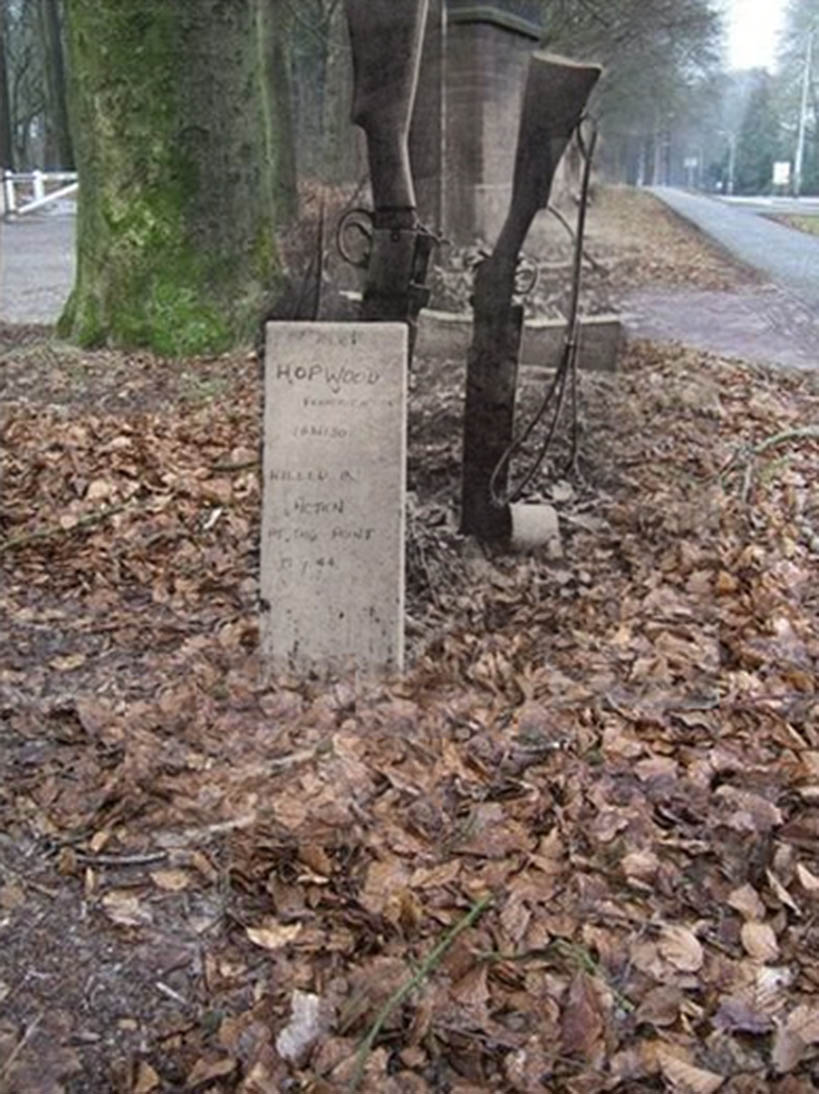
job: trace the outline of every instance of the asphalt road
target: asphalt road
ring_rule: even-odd
[[[75,258],[75,217],[72,206],[66,203],[53,212],[36,213],[14,220],[0,222],[0,321],[27,324],[50,324],[55,322],[73,285]]]
[[[805,305],[819,309],[819,237],[793,230],[762,216],[743,203],[705,196],[671,188],[655,187],[651,191],[677,213],[694,224],[741,261],[757,269],[779,286],[794,293]],[[769,207],[757,200],[755,204],[769,212],[782,211],[774,201]],[[799,206],[807,211],[808,203]]]

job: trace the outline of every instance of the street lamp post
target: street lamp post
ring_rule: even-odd
[[[794,167],[794,196],[799,197],[801,192],[804,158],[804,152],[807,118],[812,62],[812,54],[814,30],[809,33],[806,51],[805,64],[803,74],[802,91]]]
[[[735,180],[736,148],[736,134],[729,132],[728,134],[729,150],[728,169],[727,192],[730,197],[734,192]]]

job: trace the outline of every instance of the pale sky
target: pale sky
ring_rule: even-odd
[[[773,70],[777,43],[777,34],[784,14],[785,0],[730,0],[727,6],[729,35],[729,64],[732,69],[743,69],[760,66]]]

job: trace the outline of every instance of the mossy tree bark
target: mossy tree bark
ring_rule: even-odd
[[[66,9],[69,53],[69,80],[75,156],[80,177],[76,282],[59,324],[60,334],[82,345],[146,346],[171,356],[221,351],[250,338],[276,295],[280,273],[274,238],[275,223],[293,212],[295,185],[287,101],[281,86],[277,53],[277,0],[149,0],[135,5],[113,0],[68,0]]]

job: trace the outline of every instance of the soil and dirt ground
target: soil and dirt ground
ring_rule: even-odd
[[[616,376],[581,374],[581,474],[562,475],[560,447],[534,487],[560,511],[564,548],[525,558],[489,557],[456,534],[462,363],[416,362],[411,400],[408,582],[411,667],[401,680],[258,681],[255,604],[259,499],[259,367],[251,354],[183,362],[59,345],[46,328],[2,328],[4,468],[0,539],[4,644],[0,681],[0,1083],[2,1094],[202,1091],[413,1094],[500,1091],[806,1094],[819,1084],[819,477],[819,377],[647,342],[629,344]],[[680,282],[707,291],[747,285],[749,277],[649,199],[627,193],[602,196],[589,242],[616,287]],[[524,389],[523,415],[539,396]]]

